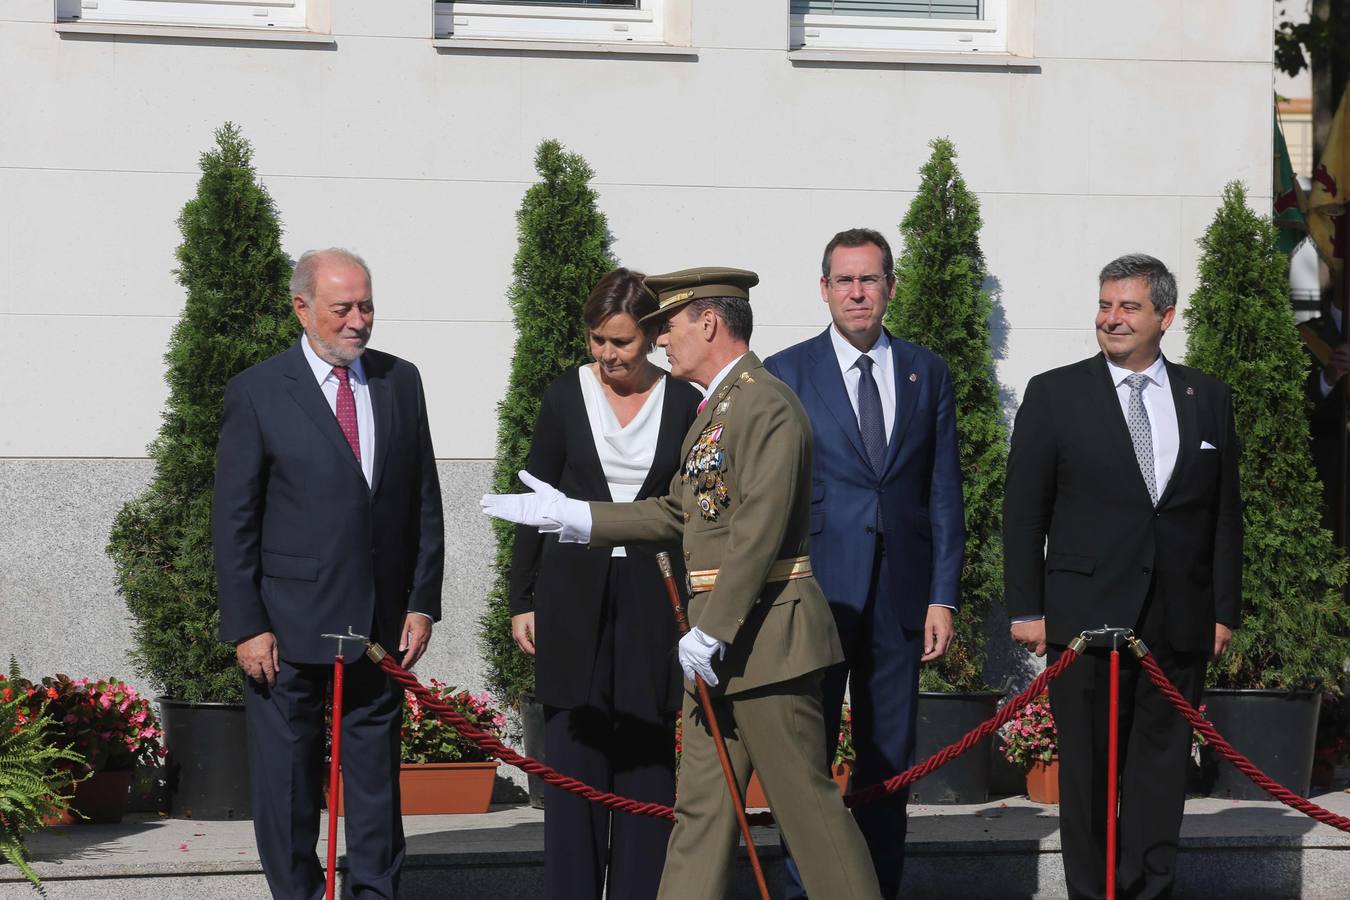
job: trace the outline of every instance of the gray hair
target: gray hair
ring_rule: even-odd
[[[1178,293],[1175,278],[1161,261],[1154,257],[1144,254],[1127,254],[1116,259],[1106,265],[1099,274],[1099,286],[1111,281],[1119,281],[1134,278],[1142,278],[1148,286],[1150,298],[1156,314],[1160,317],[1168,310],[1176,306]]]
[[[705,310],[712,309],[725,324],[729,335],[748,344],[753,327],[753,314],[748,299],[733,297],[706,297],[693,300],[686,307],[690,319],[696,318]]]
[[[316,273],[320,263],[332,259],[342,260],[360,267],[364,272],[373,296],[373,281],[369,267],[359,255],[347,249],[339,247],[310,250],[303,253],[297,261],[290,280],[289,289],[292,296],[301,296],[308,305],[313,302]]]

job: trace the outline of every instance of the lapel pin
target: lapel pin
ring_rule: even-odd
[[[1193,387],[1188,386],[1185,393],[1189,396],[1194,396],[1195,392]]]
[[[917,373],[910,373],[909,377],[909,381],[912,383],[917,382],[918,378]]]

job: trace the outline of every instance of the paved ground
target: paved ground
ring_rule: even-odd
[[[36,834],[28,842],[53,898],[108,898],[156,896],[161,899],[264,896],[250,822],[211,822],[135,816],[116,826],[77,825]],[[1189,800],[1183,831],[1183,852],[1189,872],[1187,896],[1219,896],[1219,878],[1232,878],[1236,883],[1222,886],[1225,897],[1350,897],[1350,836],[1273,802],[1239,802],[1204,798]],[[910,806],[908,895],[915,896],[1055,897],[1061,881],[1057,808],[1032,803],[1021,796],[974,806]],[[455,897],[530,897],[537,891],[542,844],[542,812],[526,806],[500,806],[483,815],[406,817],[409,854],[404,896],[443,896],[452,879],[461,878]],[[766,865],[777,868],[777,833],[771,829],[756,829],[756,844],[763,847]],[[14,868],[0,865],[0,898],[32,896],[15,882]],[[1315,803],[1350,816],[1350,792],[1339,791],[1313,797]],[[924,887],[941,879],[943,890],[928,891]],[[950,876],[961,873],[960,890]]]

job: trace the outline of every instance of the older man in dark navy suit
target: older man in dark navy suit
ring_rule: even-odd
[[[405,668],[422,656],[439,613],[444,552],[441,498],[420,375],[411,363],[367,348],[374,316],[370,271],[360,258],[343,249],[306,252],[298,262],[291,282],[294,310],[305,332],[294,347],[235,376],[226,389],[219,443],[212,520],[222,639],[234,644],[243,670],[256,838],[264,871],[274,898],[318,900],[325,883],[315,852],[324,769],[322,762],[325,701],[336,647],[320,635],[354,629],[400,649]],[[397,783],[402,692],[362,657],[347,665],[342,726],[349,897],[394,898],[404,851]]]
[[[814,434],[813,484],[810,553],[814,573],[830,604],[847,660],[830,671],[823,686],[827,742],[823,762],[832,760],[846,680],[852,703],[857,787],[879,782],[913,764],[919,663],[943,656],[952,637],[952,616],[957,607],[965,537],[952,382],[946,363],[933,353],[888,335],[881,323],[895,287],[891,249],[882,234],[869,229],[852,229],[836,235],[825,248],[819,289],[833,322],[822,334],[770,357],[764,366],[794,389],[808,413]],[[906,828],[903,796],[856,810],[855,816],[866,838],[884,898],[899,895]],[[805,897],[789,860],[789,897]]]

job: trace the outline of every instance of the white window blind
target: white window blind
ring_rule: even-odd
[[[898,18],[968,19],[979,20],[983,14],[983,0],[792,0],[790,10],[794,14],[893,17]]]

